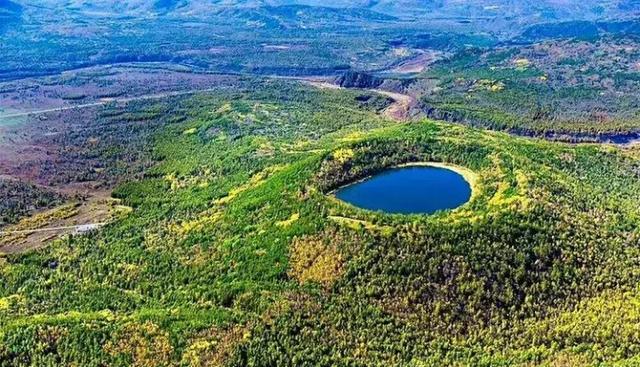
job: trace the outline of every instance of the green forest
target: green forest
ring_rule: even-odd
[[[640,108],[637,102],[637,90],[640,79],[636,62],[638,56],[636,36],[610,35],[587,40],[568,38],[529,44],[504,45],[492,48],[468,48],[460,51],[453,56],[437,62],[415,80],[405,81],[409,83],[418,83],[422,80],[432,81],[439,86],[420,98],[430,111],[431,117],[487,128],[509,131],[522,135],[549,137],[555,134],[566,134],[576,140],[600,140],[597,136],[610,135],[637,134]]]
[[[640,151],[605,145],[554,143],[425,119],[402,123],[380,117],[389,100],[366,91],[318,89],[295,82],[264,80],[244,83],[245,87],[179,98],[171,103],[153,102],[151,114],[165,117],[152,130],[134,124],[130,131],[143,131],[145,149],[101,150],[92,158],[104,161],[106,169],[124,173],[112,158],[131,155],[149,167],[119,184],[112,195],[132,210],[95,233],[59,239],[40,251],[0,256],[0,367],[43,366],[543,366],[634,366],[640,364]],[[401,164],[428,161],[458,166],[470,171],[473,199],[460,208],[428,216],[387,214],[362,210],[335,199],[330,192],[341,185]],[[149,111],[148,101],[130,105],[132,119]],[[99,111],[103,121],[117,115],[113,105]]]

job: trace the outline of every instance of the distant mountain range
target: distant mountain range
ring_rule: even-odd
[[[15,2],[8,0],[0,0],[0,35],[2,34],[16,23],[20,21],[23,9],[21,5]]]
[[[9,0],[0,0],[0,20],[7,20],[11,18],[15,18],[20,16],[22,12],[23,8],[20,4]]]
[[[415,17],[449,16],[454,17],[503,17],[526,16],[537,18],[541,20],[584,19],[599,17],[606,17],[636,15],[640,14],[640,0],[606,0],[602,1],[590,0],[543,0],[534,2],[513,0],[477,0],[473,1],[457,0],[200,0],[131,0],[125,1],[105,0],[0,0],[0,9],[10,9],[22,5],[27,6],[64,7],[70,10],[95,13],[108,13],[125,15],[156,14],[201,15],[223,8],[252,8],[268,6],[301,5],[340,8],[358,8],[394,16]]]
[[[65,12],[82,21],[84,16],[97,17],[132,17],[139,18],[156,17],[189,18],[232,23],[265,29],[316,28],[328,24],[336,26],[357,20],[373,22],[385,22],[400,18],[415,25],[426,26],[443,31],[488,33],[503,39],[508,39],[521,34],[533,39],[555,34],[558,30],[545,24],[575,22],[617,21],[640,17],[640,0],[542,0],[534,2],[518,0],[288,0],[132,0],[125,1],[108,0],[0,0],[0,34],[18,25],[21,20],[34,18],[56,19]],[[560,24],[561,32],[593,32],[599,26],[592,24],[580,24],[578,28],[570,29]],[[546,26],[529,30],[531,26],[541,24]]]

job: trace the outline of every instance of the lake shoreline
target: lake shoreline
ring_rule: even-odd
[[[326,194],[330,199],[353,206],[357,208],[363,209],[338,197],[338,192],[349,187],[360,184],[373,178],[380,174],[388,171],[414,167],[429,167],[443,169],[453,172],[458,175],[468,184],[470,192],[469,200],[462,206],[466,205],[477,197],[480,191],[478,188],[478,175],[474,172],[467,168],[453,164],[438,162],[419,161],[417,162],[409,162],[386,167],[377,172],[337,187]]]

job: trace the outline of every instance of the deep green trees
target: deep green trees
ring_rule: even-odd
[[[189,98],[172,107],[170,116],[186,116],[153,131],[149,156],[156,163],[143,175],[119,186],[113,194],[134,209],[132,213],[95,234],[58,241],[38,252],[0,258],[0,366],[201,366],[466,365],[495,366],[632,364],[638,352],[637,313],[639,270],[639,201],[638,159],[633,150],[548,143],[425,120],[402,125],[376,117],[377,106],[361,104],[358,92],[317,90],[284,82],[248,85],[244,90]],[[438,161],[465,167],[475,173],[473,201],[459,209],[430,216],[403,216],[366,212],[335,200],[329,193],[333,188],[390,166],[415,161]]]

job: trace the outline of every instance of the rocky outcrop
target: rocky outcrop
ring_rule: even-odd
[[[454,111],[444,110],[428,104],[424,103],[421,106],[422,112],[430,119],[462,124],[469,126],[482,128],[499,131],[504,131],[512,135],[526,137],[539,138],[543,138],[547,140],[574,143],[604,143],[620,145],[624,145],[633,144],[640,141],[640,130],[616,132],[576,132],[545,130],[535,130],[522,127],[516,127],[502,126],[490,121],[485,121],[476,118],[470,117],[459,111]]]
[[[384,79],[362,72],[349,71],[335,79],[335,83],[341,87],[346,88],[375,89],[380,86],[384,81]]]

